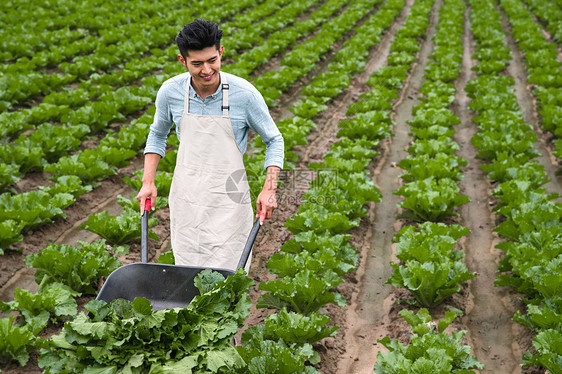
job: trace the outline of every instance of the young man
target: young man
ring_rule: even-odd
[[[247,180],[239,176],[245,176],[242,154],[246,151],[248,131],[251,127],[262,138],[267,146],[265,165],[267,169],[267,180],[257,200],[256,209],[261,222],[270,217],[277,204],[275,196],[279,171],[283,167],[284,151],[283,138],[277,128],[259,91],[244,79],[220,71],[223,47],[220,43],[222,32],[215,23],[198,19],[185,25],[176,38],[180,53],[177,58],[188,71],[164,82],[157,95],[154,122],[151,126],[145,150],[145,162],[142,187],[137,197],[142,210],[146,199],[150,198],[154,209],[157,192],[154,179],[159,159],[164,156],[166,140],[172,125],[176,124],[180,144],[169,199],[171,222],[171,242],[176,264],[207,267],[235,269],[252,226],[253,216]],[[238,183],[241,178],[243,186],[237,185],[237,194],[227,192],[227,184]]]

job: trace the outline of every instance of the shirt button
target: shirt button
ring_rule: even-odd
[[[204,104],[202,105],[205,107],[208,105]]]

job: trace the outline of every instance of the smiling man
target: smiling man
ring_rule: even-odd
[[[268,170],[266,181],[256,203],[256,211],[261,223],[277,208],[276,195],[277,179],[284,160],[284,150],[283,139],[271,116],[262,96],[254,86],[242,78],[220,71],[223,48],[221,42],[222,32],[214,22],[197,19],[185,25],[176,38],[180,53],[177,58],[188,71],[164,82],[157,95],[154,121],[151,126],[145,150],[145,161],[142,187],[137,196],[142,211],[146,199],[151,199],[153,209],[157,194],[154,179],[159,159],[165,156],[166,139],[174,123],[180,143],[169,199],[171,239],[176,264],[220,268],[235,269],[252,226],[253,216],[248,185],[242,157],[246,149],[249,129],[254,130],[263,140],[267,147],[264,167]],[[235,194],[227,186],[235,181],[237,190]]]

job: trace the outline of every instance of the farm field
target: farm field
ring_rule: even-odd
[[[13,0],[0,5],[0,269],[0,369],[2,373],[87,372],[173,373],[178,372],[275,373],[562,373],[562,140],[562,1],[527,0],[288,0],[192,1],[189,5],[173,0],[154,3],[63,0],[42,5]],[[130,307],[131,328],[117,322],[125,306],[111,311],[91,302],[108,274],[120,265],[140,261],[140,219],[134,196],[140,185],[144,143],[152,120],[157,90],[166,79],[185,71],[176,58],[175,36],[184,23],[198,17],[213,20],[224,30],[222,70],[247,78],[261,91],[285,139],[286,164],[277,193],[279,207],[258,233],[248,277],[237,275],[231,283],[214,281],[217,289],[193,304],[194,312],[153,316],[140,302]],[[170,261],[168,196],[178,139],[170,134],[167,156],[159,165],[157,210],[152,214],[149,262]],[[253,200],[263,184],[264,144],[251,133],[245,159]],[[116,331],[93,328],[103,322],[116,328],[144,329],[127,337],[129,343],[106,345]],[[161,335],[174,340],[174,353],[158,351]],[[182,318],[196,326],[190,331],[162,322]]]

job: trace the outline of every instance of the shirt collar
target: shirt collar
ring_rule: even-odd
[[[207,98],[215,99],[222,90],[222,84],[220,82],[221,82],[223,81],[222,76],[222,72],[219,72],[219,73],[221,80],[219,83],[219,86],[214,94],[207,96]],[[193,90],[191,85],[189,92],[190,98],[201,98],[196,92],[194,88]],[[190,79],[191,77],[189,75],[188,82],[188,83],[192,81]]]

